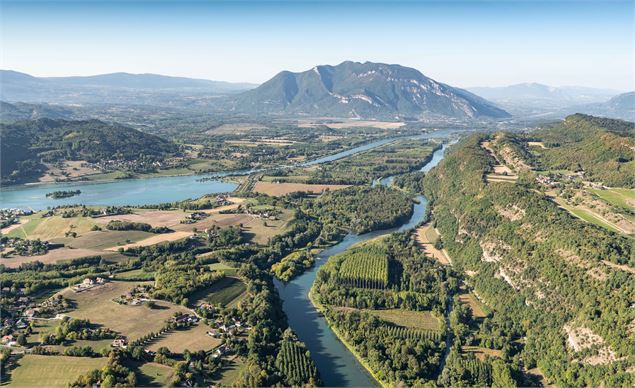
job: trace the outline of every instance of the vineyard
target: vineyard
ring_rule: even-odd
[[[343,285],[348,286],[366,288],[376,288],[383,289],[387,287],[389,283],[389,260],[383,247],[375,245],[370,245],[354,250],[346,254],[338,272],[338,282]]]
[[[409,328],[398,326],[386,326],[381,328],[381,332],[390,337],[394,337],[404,339],[411,339],[415,340],[420,339],[427,339],[439,344],[443,339],[443,332],[438,330],[425,330]]]
[[[317,371],[305,347],[296,342],[286,340],[282,342],[281,349],[276,358],[276,366],[287,378],[286,383],[290,386],[300,386],[305,384],[310,381],[313,385],[317,385]]]

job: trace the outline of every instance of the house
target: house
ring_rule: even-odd
[[[27,327],[28,325],[28,324],[25,320],[21,319],[20,319],[16,322],[15,327],[18,329],[23,329]]]
[[[23,315],[28,318],[33,318],[36,314],[38,310],[32,308],[30,309],[25,310]]]
[[[10,342],[14,341],[14,336],[10,334],[2,337],[2,343],[6,344]]]
[[[127,348],[127,339],[123,338],[118,338],[114,340],[113,341],[111,345],[111,346],[115,348],[123,348],[123,349]]]

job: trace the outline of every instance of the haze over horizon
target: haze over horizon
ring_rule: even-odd
[[[336,65],[346,60],[392,63],[415,68],[433,79],[459,87],[496,86],[533,82],[556,86],[570,85],[612,89],[623,91],[635,89],[633,41],[633,1],[594,3],[581,1],[543,2],[526,1],[412,2],[360,1],[316,3],[311,1],[289,2],[247,1],[176,2],[171,0],[134,2],[112,1],[9,1],[2,1],[2,68],[40,76],[92,75],[117,72],[148,73],[235,82],[262,83],[282,70],[303,71],[320,64]]]

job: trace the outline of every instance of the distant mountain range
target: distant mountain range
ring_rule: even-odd
[[[1,89],[0,98],[4,101],[14,102],[78,104],[122,103],[171,105],[182,103],[182,99],[194,96],[200,98],[241,92],[253,88],[258,85],[243,83],[234,83],[158,75],[154,74],[140,74],[118,73],[90,76],[62,77],[35,77],[27,74],[9,70],[0,70],[0,83]]]
[[[283,71],[258,87],[230,98],[229,109],[236,112],[251,114],[275,114],[367,118],[414,119],[437,118],[470,119],[481,118],[505,118],[510,116],[507,112],[488,101],[465,90],[453,87],[428,78],[417,70],[403,66],[368,62],[363,63],[346,61],[336,66],[323,65],[298,73]]]
[[[635,92],[628,92],[616,96],[605,102],[578,106],[570,108],[569,111],[574,112],[572,111],[588,114],[631,121],[635,121]]]

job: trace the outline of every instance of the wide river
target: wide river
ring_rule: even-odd
[[[339,340],[328,326],[325,319],[312,304],[308,295],[320,267],[325,264],[330,257],[346,250],[354,244],[393,232],[410,230],[424,220],[428,201],[424,196],[418,196],[411,218],[403,225],[389,229],[375,231],[360,235],[349,234],[339,243],[323,251],[318,255],[314,266],[300,276],[287,283],[274,280],[277,289],[283,302],[283,309],[288,317],[290,326],[296,333],[299,339],[305,343],[315,362],[325,386],[338,387],[367,387],[380,385],[375,380]],[[435,152],[430,162],[423,167],[421,171],[427,172],[442,160],[446,148],[445,146]],[[381,184],[388,185],[392,183],[392,177],[388,177],[381,180]]]

